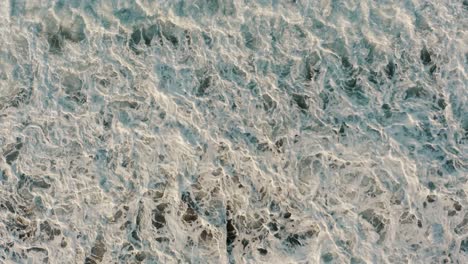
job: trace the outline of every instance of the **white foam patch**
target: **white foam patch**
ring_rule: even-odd
[[[467,163],[468,124],[467,103],[467,1],[345,1],[262,0],[128,1],[10,1],[0,1],[0,198],[0,262],[13,263],[407,263],[464,263],[468,262]]]

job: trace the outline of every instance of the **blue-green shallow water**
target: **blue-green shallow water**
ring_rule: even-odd
[[[0,0],[0,170],[0,262],[13,263],[468,263],[468,154],[468,80],[468,1],[426,1],[240,0],[149,1],[92,1]]]

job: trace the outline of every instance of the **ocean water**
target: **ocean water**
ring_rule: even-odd
[[[468,263],[468,1],[464,0],[191,0],[69,0],[0,0],[0,263],[453,263]]]

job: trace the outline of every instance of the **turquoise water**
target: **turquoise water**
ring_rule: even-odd
[[[462,263],[468,262],[468,152],[468,1],[294,0],[92,1],[9,0],[0,2],[0,142],[3,157],[0,161],[0,262],[11,263]]]

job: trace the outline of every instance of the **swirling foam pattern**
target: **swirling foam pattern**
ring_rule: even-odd
[[[468,87],[468,0],[313,0],[69,0],[1,0],[0,5],[0,263],[429,263],[468,263]]]

